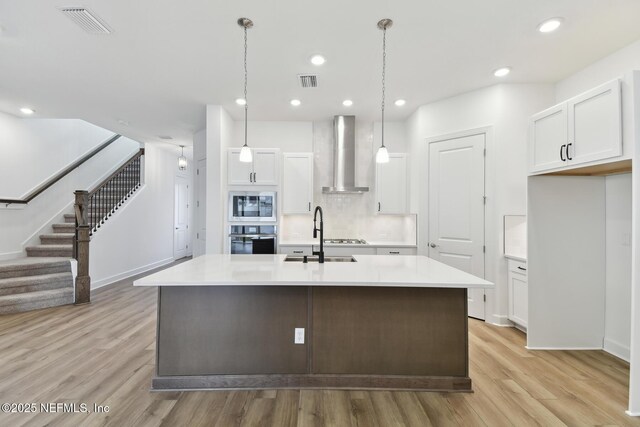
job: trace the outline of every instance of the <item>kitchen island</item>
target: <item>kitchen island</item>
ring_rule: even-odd
[[[188,389],[294,388],[407,389],[450,391],[471,391],[468,365],[467,288],[493,288],[491,283],[423,256],[356,255],[353,262],[302,263],[285,261],[285,255],[205,255],[133,282],[135,286],[158,286],[158,318],[156,348],[156,374],[151,384],[154,390]]]

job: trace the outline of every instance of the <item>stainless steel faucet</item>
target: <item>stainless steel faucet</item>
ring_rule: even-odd
[[[312,251],[312,255],[318,255],[319,259],[318,260],[319,263],[324,263],[324,248],[323,244],[324,240],[323,231],[323,212],[321,206],[316,206],[314,213],[314,217],[313,222],[314,222],[313,233],[313,238],[318,238],[318,231],[321,233],[319,238],[320,242],[320,251]],[[317,215],[319,211],[320,215],[320,226],[318,230],[316,223]]]

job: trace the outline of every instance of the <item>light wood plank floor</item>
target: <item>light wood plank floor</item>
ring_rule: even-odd
[[[149,389],[154,366],[156,292],[155,288],[134,288],[129,281],[95,291],[92,305],[60,307],[22,314],[0,316],[0,403],[87,403],[92,410],[94,403],[111,407],[108,413],[54,413],[0,414],[0,426],[85,426],[279,426],[525,426],[640,425],[640,419],[625,416],[628,394],[628,365],[602,351],[533,352],[525,350],[525,336],[515,329],[495,327],[470,319],[470,354],[475,393],[455,394],[417,392],[284,390],[212,392],[174,392],[152,393]]]

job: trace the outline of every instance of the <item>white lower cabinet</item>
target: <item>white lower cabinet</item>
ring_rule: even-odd
[[[325,256],[340,256],[363,255],[375,255],[376,251],[375,247],[371,247],[347,246],[348,247],[325,246],[324,248]]]
[[[280,253],[290,255],[301,255],[299,256],[306,255],[311,255],[311,246],[309,245],[301,245],[299,246],[281,246],[280,249]]]
[[[508,259],[508,295],[509,299],[508,304],[508,319],[521,326],[526,328],[528,320],[528,294],[527,275],[526,262],[522,262]]]
[[[375,250],[377,255],[416,255],[418,249],[410,247],[379,247]]]

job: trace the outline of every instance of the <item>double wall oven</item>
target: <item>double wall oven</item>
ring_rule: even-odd
[[[277,247],[277,235],[276,192],[229,192],[229,199],[228,203],[229,209],[229,249],[231,254],[275,254]]]

